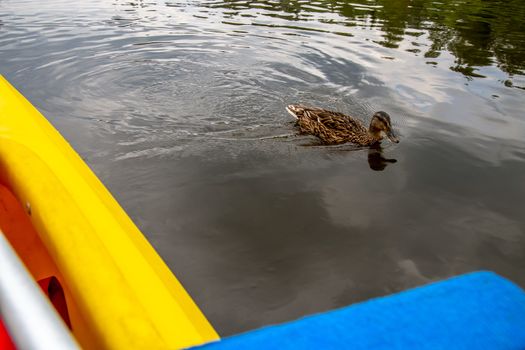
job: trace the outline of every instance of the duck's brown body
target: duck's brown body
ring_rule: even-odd
[[[315,107],[309,107],[301,105],[289,105],[286,110],[297,119],[297,125],[302,134],[308,134],[316,136],[325,144],[338,144],[350,142],[363,146],[369,146],[382,140],[382,131],[391,132],[389,116],[385,113],[386,117],[378,116],[374,115],[370,128],[366,128],[362,121],[338,112],[331,111]],[[391,134],[393,142],[398,142],[396,138]],[[375,118],[379,119],[374,121]]]

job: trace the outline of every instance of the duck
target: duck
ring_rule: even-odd
[[[286,107],[287,112],[291,114],[296,119],[296,123],[301,134],[309,134],[318,137],[324,145],[332,145],[346,143],[353,143],[360,146],[371,146],[381,142],[385,135],[392,142],[399,143],[399,139],[396,136],[393,131],[389,114],[383,111],[375,112],[372,118],[368,129],[361,120],[341,113],[316,107],[310,107],[299,104],[291,104]]]

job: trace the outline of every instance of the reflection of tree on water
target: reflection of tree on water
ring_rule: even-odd
[[[388,159],[383,157],[382,150],[383,150],[380,144],[375,145],[370,147],[368,151],[368,162],[371,169],[377,171],[383,171],[388,164],[392,164],[398,161],[395,159]]]
[[[471,0],[467,2],[460,2],[456,0],[446,0],[439,2],[424,0],[416,0],[409,2],[398,0],[375,0],[374,3],[382,7],[381,11],[375,11],[375,17],[382,22],[381,28],[385,33],[384,47],[396,47],[404,40],[412,40],[411,36],[416,36],[423,33],[408,32],[405,28],[428,30],[431,46],[423,55],[428,58],[437,58],[444,49],[450,52],[455,56],[456,65],[450,69],[471,77],[483,77],[474,72],[474,66],[489,66],[496,63],[500,69],[510,74],[522,74],[525,67],[525,59],[523,49],[525,42],[525,27],[522,22],[525,17],[525,0],[495,1]]]
[[[430,0],[356,0],[352,1],[332,0],[315,1],[316,10],[312,9],[309,1],[284,0],[279,2],[261,0],[253,1],[230,1],[222,3],[214,3],[214,6],[236,9],[264,7],[266,11],[291,13],[295,16],[287,16],[271,15],[289,20],[313,20],[308,17],[313,12],[333,12],[345,17],[339,21],[344,25],[380,28],[383,33],[383,40],[375,42],[389,48],[398,48],[403,41],[411,42],[414,47],[407,50],[416,54],[421,52],[426,59],[436,58],[445,50],[455,55],[455,65],[450,69],[469,77],[484,77],[473,67],[496,65],[503,71],[509,74],[525,74],[525,21],[525,0],[496,0],[492,1],[478,0],[461,1],[457,0],[444,0],[437,2]],[[430,46],[423,48],[413,40],[427,32]]]

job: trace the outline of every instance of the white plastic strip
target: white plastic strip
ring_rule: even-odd
[[[17,348],[26,350],[60,350],[79,349],[79,347],[64,323],[51,304],[41,291],[0,230],[0,316]]]

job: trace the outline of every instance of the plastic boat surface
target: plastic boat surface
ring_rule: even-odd
[[[34,278],[48,294],[53,292],[53,303],[81,347],[91,349],[172,349],[183,348],[218,339],[216,332],[173,274],[105,187],[72,148],[45,118],[4,78],[0,75],[0,229]]]

